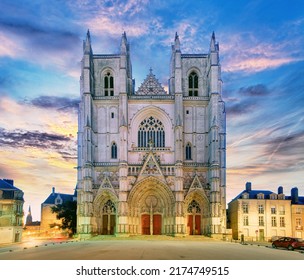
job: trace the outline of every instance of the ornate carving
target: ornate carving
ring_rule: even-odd
[[[150,67],[150,72],[147,76],[146,78],[136,92],[136,95],[162,95],[167,94],[166,92],[159,82],[156,78],[154,74],[153,75],[152,70]]]

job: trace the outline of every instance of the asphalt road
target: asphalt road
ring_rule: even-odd
[[[120,240],[113,239],[109,240],[85,241],[40,241],[24,243],[12,246],[4,246],[0,247],[0,260],[304,260],[304,251],[290,251],[283,249],[274,249],[270,246],[249,245],[242,245],[238,243],[233,243],[221,241],[195,240]]]

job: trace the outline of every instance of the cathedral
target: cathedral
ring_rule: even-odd
[[[219,236],[226,232],[226,122],[225,106],[221,94],[222,83],[219,56],[219,46],[212,33],[209,52],[205,54],[190,54],[182,53],[179,37],[176,33],[168,65],[169,71],[168,92],[160,83],[150,68],[145,79],[136,90],[132,74],[131,53],[126,33],[122,34],[119,51],[115,54],[95,54],[92,50],[89,31],[83,44],[83,53],[80,82],[80,93],[81,97],[78,122],[77,231],[80,236],[101,235],[170,235],[175,236],[198,235]]]

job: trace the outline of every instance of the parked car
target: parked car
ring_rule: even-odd
[[[281,247],[286,248],[289,250],[300,249],[304,249],[304,242],[302,239],[298,238],[284,237],[282,237],[272,242],[272,247],[274,248]]]

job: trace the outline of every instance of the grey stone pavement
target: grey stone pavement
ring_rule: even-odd
[[[304,260],[304,252],[300,251],[290,251],[283,249],[275,249],[271,248],[271,243],[263,242],[248,242],[244,244],[237,242],[222,241],[201,236],[183,237],[157,236],[144,236],[122,237],[98,236],[87,240],[65,239],[41,240],[30,240],[15,244],[0,245],[0,260],[104,260],[203,260],[300,260]]]

